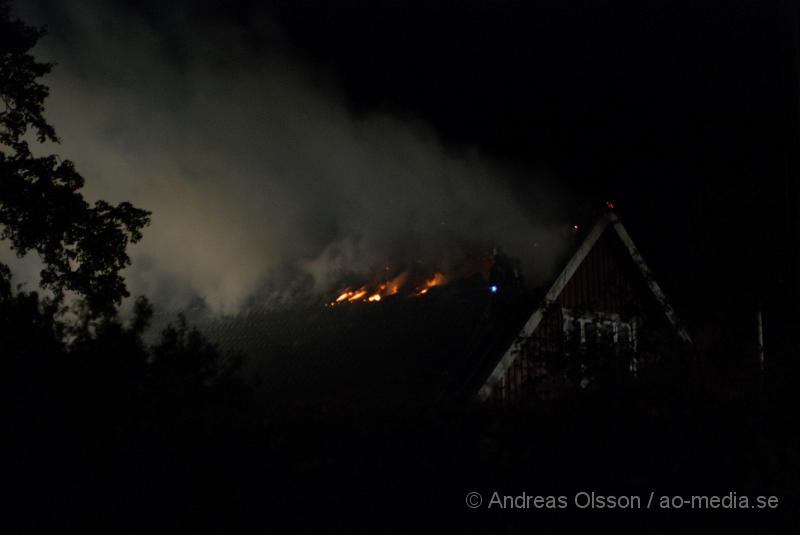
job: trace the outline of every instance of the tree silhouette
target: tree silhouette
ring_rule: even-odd
[[[31,251],[37,252],[45,264],[41,274],[42,287],[53,291],[56,302],[60,302],[69,290],[85,298],[92,317],[107,314],[128,294],[120,271],[131,263],[125,249],[142,238],[141,230],[149,223],[149,213],[126,202],[114,205],[102,200],[90,205],[80,193],[85,181],[71,162],[54,155],[39,157],[32,154],[28,139],[33,135],[38,143],[59,141],[54,129],[44,118],[44,102],[50,91],[39,80],[51,70],[52,64],[39,62],[29,53],[45,32],[11,18],[7,1],[0,0],[0,240],[8,240],[12,249],[21,257]],[[6,269],[0,276],[9,276]]]
[[[145,459],[144,465],[163,466],[164,452],[188,443],[202,444],[235,434],[236,429],[250,425],[253,406],[249,386],[236,373],[240,360],[219,350],[182,319],[166,329],[151,348],[142,338],[152,316],[152,308],[145,298],[137,299],[130,322],[121,318],[116,307],[128,293],[120,272],[131,262],[125,248],[142,238],[142,230],[149,222],[149,213],[128,203],[113,205],[102,200],[90,205],[81,194],[84,181],[71,162],[53,155],[41,157],[32,154],[31,143],[59,142],[54,130],[44,117],[44,104],[49,89],[39,81],[52,67],[36,60],[31,51],[44,32],[11,18],[7,1],[0,0],[0,241],[4,241],[20,256],[36,252],[44,263],[40,282],[49,295],[12,288],[10,267],[0,263],[0,403],[9,459],[14,459],[15,468],[7,479],[18,490],[22,515],[28,518],[46,513],[48,506],[24,493],[28,481],[45,480],[48,488],[60,488],[65,499],[57,507],[64,515],[83,510],[83,505],[69,500],[75,489],[107,488],[113,481],[99,476],[105,469],[113,474]],[[115,492],[94,493],[93,501],[113,509]],[[81,481],[71,490],[58,486],[60,481]],[[161,475],[156,467],[144,479]],[[78,295],[78,300],[65,300],[68,294]],[[71,314],[63,314],[69,301]]]

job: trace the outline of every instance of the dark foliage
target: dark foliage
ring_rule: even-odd
[[[569,396],[524,407],[492,407],[469,402],[432,406],[407,398],[379,404],[341,391],[340,403],[301,403],[314,397],[305,390],[325,379],[286,385],[280,396],[258,394],[262,386],[248,387],[236,374],[238,359],[224,357],[182,320],[167,328],[151,349],[140,340],[152,310],[140,299],[134,319],[126,324],[113,317],[66,329],[34,294],[6,294],[3,303],[3,406],[11,409],[4,424],[13,467],[6,482],[15,486],[14,503],[28,530],[92,528],[122,533],[191,531],[225,533],[265,529],[303,533],[412,533],[457,530],[468,533],[529,533],[532,527],[545,533],[610,525],[619,533],[632,526],[647,532],[705,532],[712,526],[786,534],[797,502],[797,418],[791,408],[792,386],[769,374],[727,378],[722,370],[669,359],[651,364],[634,379],[608,387],[573,391]],[[613,494],[721,494],[730,493],[779,495],[782,507],[776,512],[661,512],[469,510],[463,502],[466,492],[477,491],[487,496],[492,492],[570,495],[582,490]],[[363,362],[383,357],[366,345],[353,345],[351,359]],[[411,374],[400,370],[396,377],[382,377],[386,383],[411,381]],[[330,381],[337,380],[334,366],[326,368]],[[61,341],[64,332],[72,338],[69,346]]]
[[[49,89],[38,80],[51,70],[51,64],[40,63],[29,53],[43,34],[42,30],[29,27],[20,21],[11,19],[6,2],[0,2],[0,241],[7,240],[20,257],[32,251],[38,253],[45,265],[41,273],[41,286],[53,291],[59,301],[67,291],[75,292],[87,300],[92,315],[113,313],[113,307],[128,295],[120,271],[131,262],[126,252],[127,244],[136,242],[142,238],[141,230],[149,223],[149,213],[126,202],[115,205],[100,200],[91,206],[80,193],[85,181],[71,162],[52,155],[40,157],[33,155],[27,138],[31,133],[39,143],[58,141],[55,131],[44,117],[44,103]]]
[[[6,482],[16,482],[15,505],[30,516],[28,528],[33,530],[58,524],[57,514],[87,513],[87,499],[98,506],[98,516],[111,515],[117,493],[133,489],[115,486],[135,476],[140,469],[150,477],[158,477],[156,466],[168,456],[171,449],[193,444],[203,451],[212,437],[243,436],[236,429],[252,418],[254,404],[249,387],[237,375],[239,359],[224,355],[181,319],[163,331],[158,342],[147,348],[141,337],[153,312],[145,299],[138,300],[135,317],[126,325],[117,316],[107,315],[101,320],[62,323],[51,300],[42,300],[34,293],[10,293],[6,276],[0,289],[0,352],[4,439],[11,464]]]

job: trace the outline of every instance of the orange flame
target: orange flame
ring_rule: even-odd
[[[404,285],[409,275],[409,271],[404,271],[389,281],[386,285],[386,295],[395,295],[399,292],[400,288]]]
[[[426,281],[423,286],[417,288],[417,292],[414,296],[421,296],[426,294],[432,288],[444,284],[446,280],[445,276],[441,272],[436,272],[432,278]]]
[[[428,288],[442,285],[446,281],[445,277],[442,273],[436,272],[432,278],[425,283]]]
[[[326,304],[326,306],[335,306],[343,303],[364,302],[372,303],[381,301],[384,297],[397,295],[405,285],[411,273],[407,270],[382,283],[377,286],[366,284],[355,290],[348,288],[344,289],[334,300]],[[435,272],[431,278],[425,281],[423,285],[415,288],[415,293],[411,294],[412,297],[425,295],[431,288],[442,285],[446,282],[446,278],[441,272]]]
[[[367,295],[367,291],[365,287],[362,287],[362,288],[358,290],[348,298],[348,302],[353,302],[358,300]]]
[[[342,293],[335,299],[334,303],[338,303],[343,301],[349,298],[352,294],[352,293],[349,289],[347,290],[346,290]]]

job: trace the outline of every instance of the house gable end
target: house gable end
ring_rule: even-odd
[[[603,308],[615,313],[622,310],[621,296],[607,289],[615,284],[622,286],[629,285],[630,281],[621,276],[615,257],[620,257],[603,250],[609,248],[608,241],[614,235],[619,238],[623,255],[632,261],[629,267],[640,275],[650,293],[670,324],[675,328],[680,339],[690,344],[691,340],[685,329],[679,324],[677,316],[624,227],[615,214],[609,211],[596,223],[547,292],[542,305],[533,312],[516,338],[507,349],[478,392],[478,400],[485,401],[492,395],[495,385],[499,383],[522,352],[525,342],[531,338],[541,326],[548,312],[555,306],[567,308],[598,304]]]

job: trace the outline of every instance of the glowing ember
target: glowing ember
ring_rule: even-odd
[[[386,295],[396,295],[400,290],[400,289],[405,283],[409,275],[409,271],[404,271],[392,279],[385,285]]]
[[[432,288],[444,284],[446,280],[442,273],[436,272],[432,278],[426,281],[424,285],[417,288],[417,292],[414,296],[421,296],[426,294]]]
[[[326,304],[326,306],[335,306],[344,303],[362,302],[371,303],[380,302],[384,297],[398,295],[405,286],[410,276],[409,271],[404,271],[394,277],[379,284],[366,284],[355,290],[347,288],[340,293],[333,301]],[[446,278],[442,273],[437,272],[429,279],[425,280],[423,284],[414,288],[413,292],[408,295],[412,297],[421,296],[427,294],[431,288],[445,284]]]
[[[441,285],[445,282],[445,278],[443,274],[436,272],[432,278],[426,282],[427,287],[432,287]]]
[[[342,294],[338,296],[334,302],[337,303],[341,302],[349,298],[352,294],[352,292],[348,290],[347,290],[342,293]]]
[[[351,302],[356,301],[367,295],[367,290],[362,287],[362,289],[360,289],[350,297],[347,300]]]

